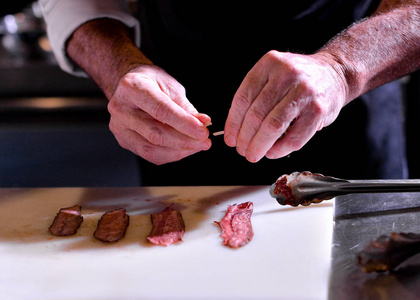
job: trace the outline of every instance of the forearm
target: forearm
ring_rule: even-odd
[[[420,0],[384,0],[372,17],[352,26],[334,39],[315,55],[323,55],[334,60],[338,70],[343,76],[347,89],[347,102],[381,85],[394,80],[420,68]]]
[[[80,26],[73,34],[68,41],[66,48],[68,56],[84,70],[85,70],[104,92],[108,99],[112,97],[119,81],[128,71],[138,66],[152,63],[135,45],[132,40],[129,30],[121,23],[115,20],[104,18],[90,21]]]

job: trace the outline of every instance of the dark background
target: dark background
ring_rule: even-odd
[[[102,93],[91,80],[84,78],[77,78],[67,74],[59,69],[52,54],[39,48],[40,40],[45,39],[45,32],[39,31],[11,35],[4,32],[4,25],[0,23],[0,93],[0,187],[71,186],[133,186],[141,184],[141,173],[137,157],[120,147],[108,128],[109,117],[106,106],[107,102]],[[404,86],[404,108],[408,161],[411,178],[420,178],[420,143],[418,142],[420,125],[420,72],[418,71],[401,79]],[[0,3],[0,19],[9,14],[15,15],[27,11],[33,2],[20,0]]]

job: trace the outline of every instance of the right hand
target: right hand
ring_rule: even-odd
[[[114,94],[110,100],[108,107],[111,117],[109,126],[120,145],[147,160],[157,165],[177,161],[200,151],[207,150],[211,147],[208,131],[205,124],[210,122],[210,117],[197,111],[186,97],[185,90],[181,84],[159,67],[152,65],[142,65],[133,69],[122,77],[118,84]]]

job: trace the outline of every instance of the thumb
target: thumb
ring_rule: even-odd
[[[194,115],[199,121],[203,123],[205,127],[212,125],[211,118],[207,115],[203,113],[192,113],[192,115]]]

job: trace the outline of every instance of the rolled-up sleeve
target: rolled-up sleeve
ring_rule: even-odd
[[[66,54],[66,42],[75,30],[84,23],[91,20],[101,18],[112,18],[120,21],[133,30],[136,45],[140,47],[140,28],[138,20],[129,13],[124,0],[38,0],[42,8],[44,17],[47,27],[47,33],[55,56],[60,67],[67,72],[79,76],[87,76],[85,72],[80,69]]]

